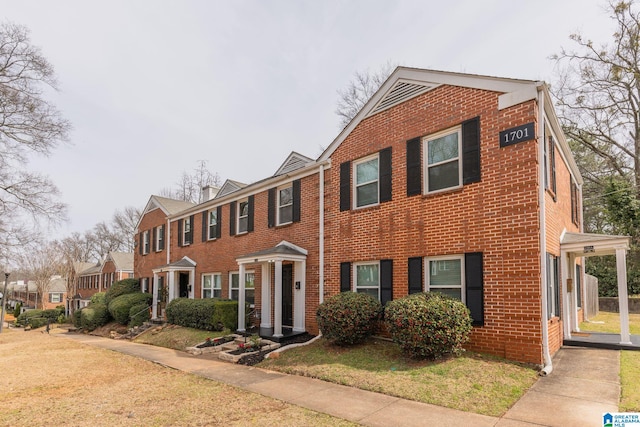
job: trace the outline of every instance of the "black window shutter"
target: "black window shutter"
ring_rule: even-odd
[[[350,175],[351,173],[351,162],[347,161],[340,165],[340,211],[345,211],[350,210],[351,206],[351,187],[350,183],[351,179]]]
[[[237,202],[234,201],[229,204],[230,210],[230,225],[229,232],[231,236],[235,235],[236,233],[236,208]]]
[[[293,207],[292,220],[294,222],[300,222],[301,216],[301,181],[302,180],[298,179],[293,181],[292,189],[293,193],[293,204],[292,209]]]
[[[342,262],[340,265],[340,292],[346,292],[351,291],[351,262]]]
[[[406,156],[407,178],[407,196],[418,195],[422,193],[422,176],[421,153],[421,138],[417,137],[407,141],[406,144]]]
[[[380,301],[383,306],[389,301],[393,300],[393,260],[380,260]]]
[[[191,215],[190,218],[190,228],[188,236],[188,240],[189,244],[190,244],[194,243],[193,234],[195,226],[195,220],[194,222],[195,216],[196,215]]]
[[[216,238],[220,238],[221,237],[222,219],[222,206],[218,206],[217,208],[217,212],[216,221],[217,221],[216,228]]]
[[[252,195],[248,197],[248,210],[247,231],[251,233],[254,229],[254,199],[255,197],[256,196]]]
[[[484,312],[483,289],[483,255],[480,251],[475,253],[469,253],[465,254],[465,270],[466,292],[466,303],[471,313],[472,320],[474,326],[484,326]]]
[[[139,254],[141,255],[143,254],[144,238],[144,232],[140,232],[139,235]]]
[[[152,252],[154,252],[157,250],[156,246],[157,228],[158,227],[153,227],[152,232],[152,240],[151,244],[152,248]]]
[[[203,213],[202,211],[202,242],[204,242],[208,240],[208,211],[204,211]]]
[[[462,123],[462,131],[463,171],[463,184],[468,184],[480,181],[480,117],[476,117]]]
[[[179,219],[181,220],[178,220],[178,246],[182,246],[184,245],[183,238],[183,219]]]
[[[268,191],[268,227],[271,228],[275,226],[276,193],[277,189],[275,188],[270,188]]]
[[[379,186],[380,202],[392,201],[392,151],[391,147],[387,147],[379,152]]]
[[[555,144],[553,138],[549,137],[549,151],[550,173],[550,186],[553,193],[553,200],[556,201],[556,192],[557,188],[556,183],[556,178],[555,155]]]
[[[408,259],[408,294],[418,293],[422,292],[423,286],[423,281],[422,277],[423,273],[423,261],[422,257],[413,257]]]

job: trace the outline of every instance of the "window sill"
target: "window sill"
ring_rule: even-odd
[[[548,188],[547,188],[545,190],[547,194],[549,194],[552,198],[554,202],[557,202],[557,195],[552,189]]]
[[[464,186],[458,186],[460,187],[455,187],[436,191],[427,193],[425,193],[421,196],[424,198],[429,198],[444,195],[461,192],[464,188]]]
[[[380,209],[381,204],[375,204],[377,205],[372,205],[350,209],[348,212],[352,214],[363,212]]]
[[[274,228],[278,229],[287,227],[293,224],[293,221],[290,221],[290,222],[279,224],[277,224]]]

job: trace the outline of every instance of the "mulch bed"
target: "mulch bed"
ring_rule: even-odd
[[[253,353],[241,358],[237,363],[240,364],[249,366],[253,366],[259,363],[264,360],[266,354],[274,350],[267,350]],[[296,343],[304,343],[314,338],[316,336],[309,334],[304,334],[290,338],[281,344],[283,346]]]

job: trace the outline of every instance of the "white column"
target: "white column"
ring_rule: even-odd
[[[189,280],[188,284],[189,290],[189,298],[193,299],[195,298],[194,293],[195,295],[195,270],[191,270],[193,271],[189,271]]]
[[[294,275],[293,306],[294,308],[293,331],[300,332],[305,332],[305,293],[306,261],[299,261],[294,263]],[[296,290],[296,283],[300,282],[300,288]]]
[[[157,310],[158,298],[158,274],[154,272],[153,278],[152,291],[153,298],[152,307],[152,318],[157,320],[158,316]]]
[[[618,284],[618,291],[619,305],[620,319],[621,339],[620,344],[631,344],[629,325],[628,300],[626,261],[626,249],[622,248],[616,248],[616,255],[617,276]]]
[[[175,299],[175,278],[176,272],[174,271],[169,271],[167,275],[168,281],[168,297],[166,302],[167,304],[174,299]]]
[[[260,328],[272,328],[271,317],[271,295],[270,274],[271,272],[270,265],[267,261],[262,264],[261,276],[262,280],[261,285],[261,321]]]
[[[572,279],[572,284],[573,284],[571,296],[572,310],[572,331],[578,332],[580,331],[578,319],[578,308],[577,285],[580,278],[577,277],[576,272],[576,258],[575,254],[570,254],[569,259],[570,276]]]
[[[570,296],[568,290],[568,285],[567,280],[572,276],[568,270],[567,253],[561,250],[559,261],[560,259],[560,268],[559,273],[562,280],[561,282],[558,278],[557,282],[561,289],[559,293],[562,304],[562,313],[561,318],[564,319],[563,324],[563,333],[565,339],[571,339],[571,313],[572,313],[570,301]]]
[[[246,332],[245,317],[245,280],[246,282],[245,273],[245,264],[239,264],[239,272],[238,283],[239,287],[238,300],[238,332]]]
[[[274,283],[275,287],[274,314],[274,337],[283,337],[282,330],[282,260],[275,261],[275,279]]]

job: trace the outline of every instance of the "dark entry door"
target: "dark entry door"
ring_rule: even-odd
[[[183,272],[179,273],[179,297],[181,297],[185,298],[189,297],[189,291],[188,287],[189,283],[189,273],[181,273]]]
[[[286,264],[282,266],[282,326],[293,326],[293,264]]]

